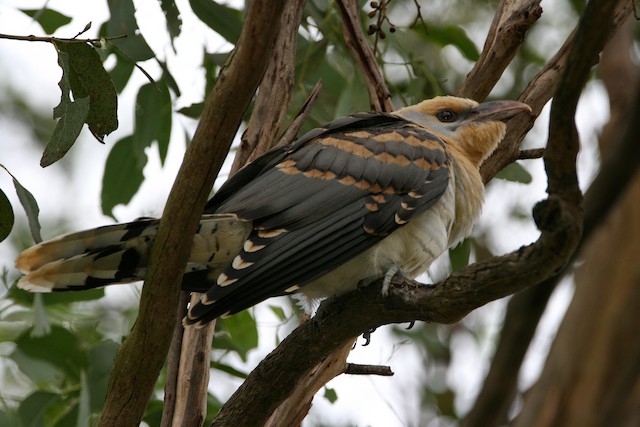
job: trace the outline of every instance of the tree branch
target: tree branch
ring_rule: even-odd
[[[486,184],[497,172],[518,158],[520,152],[519,147],[520,143],[535,120],[556,90],[559,83],[560,77],[565,68],[569,49],[573,44],[576,29],[567,38],[562,46],[554,56],[532,80],[517,100],[528,104],[532,109],[532,117],[521,115],[511,120],[505,137],[498,148],[491,157],[484,162],[481,168],[481,174]],[[611,26],[607,33],[609,37],[620,27],[633,8],[633,3],[623,2],[618,5],[610,22]],[[460,89],[461,96],[469,96]],[[470,85],[465,83],[465,87]]]
[[[99,426],[138,425],[167,354],[175,321],[181,280],[190,250],[191,241],[211,187],[250,100],[265,70],[275,39],[273,25],[284,5],[283,1],[254,0],[250,4],[238,44],[222,70],[218,82],[207,97],[201,121],[196,131],[193,141],[187,148],[184,160],[170,194],[152,251],[146,280],[142,292],[139,316],[131,333],[118,352],[109,381],[106,400]]]
[[[534,149],[520,150],[518,156],[518,160],[535,159],[542,158],[544,155],[545,149],[543,148],[538,148]]]
[[[277,135],[284,121],[290,101],[295,80],[295,59],[298,30],[306,0],[291,0],[283,12],[276,41],[275,49],[263,78],[253,111],[232,166],[231,174],[269,149],[275,144]]]
[[[357,2],[349,0],[337,0],[337,5],[341,15],[345,42],[362,71],[367,83],[371,105],[373,110],[379,112],[390,112],[394,110],[389,89],[387,87],[376,61],[375,55],[362,30],[360,22],[360,16]]]
[[[181,322],[176,321],[174,327],[170,347],[168,351],[168,355],[166,371],[166,379],[164,391],[164,403],[160,427],[171,427],[175,412],[176,403],[178,399],[178,385],[180,381],[179,372],[184,329]],[[176,319],[181,319],[186,315],[190,294],[186,291],[181,291],[177,309]]]
[[[24,36],[5,34],[0,34],[0,39],[4,39],[35,42],[44,42],[53,43],[57,42],[68,43],[88,43],[97,46],[101,45],[105,41],[109,41],[127,38],[126,34],[114,36],[110,36],[101,38],[94,38],[78,39],[77,36],[73,38],[63,38],[46,36],[46,37],[30,35],[28,36]]]
[[[319,94],[323,87],[322,81],[318,81],[313,88],[304,104],[298,112],[295,117],[289,125],[276,144],[276,146],[280,146],[288,144],[294,141],[299,131],[311,112],[311,110],[316,101]]]
[[[542,13],[539,0],[502,0],[499,5],[490,28],[480,57],[468,75],[463,85],[457,92],[458,96],[466,97],[480,101],[486,98],[499,79],[506,68],[511,62],[524,42],[526,33],[533,24],[538,20]]]
[[[390,376],[395,375],[389,366],[371,365],[367,365],[348,363],[345,369],[344,373],[351,375],[369,375]]]
[[[347,367],[346,359],[352,348],[352,342],[350,339],[320,361],[317,365],[313,366],[307,374],[303,376],[297,381],[292,389],[288,391],[288,397],[274,411],[265,424],[265,427],[292,426],[299,426],[311,407],[311,403],[316,393],[327,383],[332,379],[344,372]],[[219,424],[222,425],[239,425],[234,423],[232,418],[230,424]]]

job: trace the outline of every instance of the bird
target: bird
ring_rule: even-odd
[[[480,214],[484,196],[484,185],[478,169],[505,136],[507,120],[532,109],[523,102],[505,100],[482,102],[451,96],[440,96],[391,112],[358,113],[337,119],[308,132],[290,144],[274,148],[241,169],[222,186],[206,204],[195,234],[181,286],[184,290],[202,293],[199,302],[192,304],[182,323],[201,326],[216,318],[236,313],[272,297],[300,292],[310,301],[343,294],[384,276],[383,294],[387,292],[390,279],[396,274],[412,279],[426,271],[434,260],[467,237]],[[15,266],[25,274],[18,281],[19,288],[41,292],[90,289],[116,283],[128,283],[143,280],[160,220],[143,218],[128,223],[111,225],[64,235],[28,248],[18,256]]]

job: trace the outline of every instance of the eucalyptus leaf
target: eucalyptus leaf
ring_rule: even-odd
[[[258,337],[257,326],[255,320],[251,315],[248,310],[245,310],[222,320],[223,328],[229,335],[229,339],[227,342],[227,348],[234,351],[246,362],[247,353],[258,346]],[[219,339],[217,342],[223,341]]]
[[[235,45],[240,35],[242,24],[242,12],[212,0],[188,0],[193,11],[198,18],[217,33],[231,43]]]
[[[136,99],[135,122],[133,137],[133,142],[138,160],[141,160],[146,163],[146,156],[143,149],[150,146],[152,142],[157,141],[159,150],[160,158],[163,164],[167,154],[171,131],[172,119],[172,107],[171,98],[166,84],[162,81],[155,84],[146,84],[140,88]]]
[[[13,210],[10,202],[5,193],[0,188],[0,242],[6,239],[12,230],[15,218]]]
[[[117,96],[115,88],[110,76],[105,69],[96,49],[85,43],[72,42],[68,43],[56,42],[56,46],[59,52],[63,52],[68,55],[69,63],[69,81],[74,98],[77,99],[90,97],[89,111],[86,118],[86,122],[93,134],[100,138],[109,134],[118,127],[117,108]]]
[[[449,250],[449,255],[451,263],[452,271],[456,271],[467,266],[469,264],[469,260],[471,251],[470,239],[468,237],[455,247]]]
[[[114,46],[131,61],[137,62],[144,61],[153,57],[153,52],[140,32],[135,16],[135,8],[133,0],[110,0],[108,3],[110,11],[110,18],[107,24],[107,35],[113,37],[126,35],[126,38],[111,40],[110,43]]]
[[[160,4],[161,8],[164,13],[166,21],[166,27],[169,34],[171,38],[173,45],[173,39],[179,36],[181,32],[182,22],[181,16],[176,4],[174,0],[160,0]]]
[[[47,412],[53,407],[61,402],[62,400],[61,396],[56,393],[45,391],[35,391],[20,403],[18,410],[18,414],[22,422],[22,427],[41,427],[50,424],[45,421]]]
[[[64,156],[74,143],[79,135],[89,113],[90,101],[89,97],[79,98],[72,101],[71,99],[70,62],[68,54],[62,51],[58,51],[58,62],[62,70],[62,77],[58,84],[61,90],[61,98],[60,103],[53,109],[53,117],[59,119],[49,142],[46,146],[40,162],[41,167],[49,166]]]
[[[513,182],[528,184],[532,182],[532,176],[523,166],[516,162],[507,165],[507,166],[497,173],[495,177],[501,179]]]
[[[41,233],[41,226],[39,220],[39,207],[32,193],[27,190],[17,179],[17,178],[5,168],[10,175],[11,175],[18,198],[26,214],[31,234],[35,242],[39,244],[42,240]],[[0,167],[4,168],[1,164]]]
[[[70,23],[73,19],[54,10],[46,8],[40,9],[21,9],[21,11],[34,19],[42,27],[46,34],[52,34],[59,28]]]
[[[137,192],[144,179],[143,170],[146,163],[146,157],[134,143],[133,136],[130,135],[120,140],[114,145],[109,154],[106,163],[103,178],[101,196],[103,213],[113,217],[113,208],[119,204],[127,204]]]

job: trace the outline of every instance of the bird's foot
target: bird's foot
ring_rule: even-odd
[[[400,268],[396,265],[394,264],[389,268],[385,274],[383,281],[382,290],[381,292],[383,297],[387,297],[389,292],[390,285],[393,278],[399,271],[400,273]]]

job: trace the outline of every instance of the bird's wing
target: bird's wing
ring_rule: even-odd
[[[231,190],[223,187],[218,198],[214,197],[208,207],[218,213],[232,213],[245,220],[253,221],[253,229],[242,250],[206,294],[202,302],[191,309],[187,323],[204,322],[224,314],[238,312],[271,296],[283,294],[293,287],[303,285],[344,263],[374,245],[394,230],[434,204],[445,190],[449,179],[449,163],[443,142],[425,129],[392,116],[366,114],[342,120],[341,126],[316,131],[270,157],[230,184]]]

